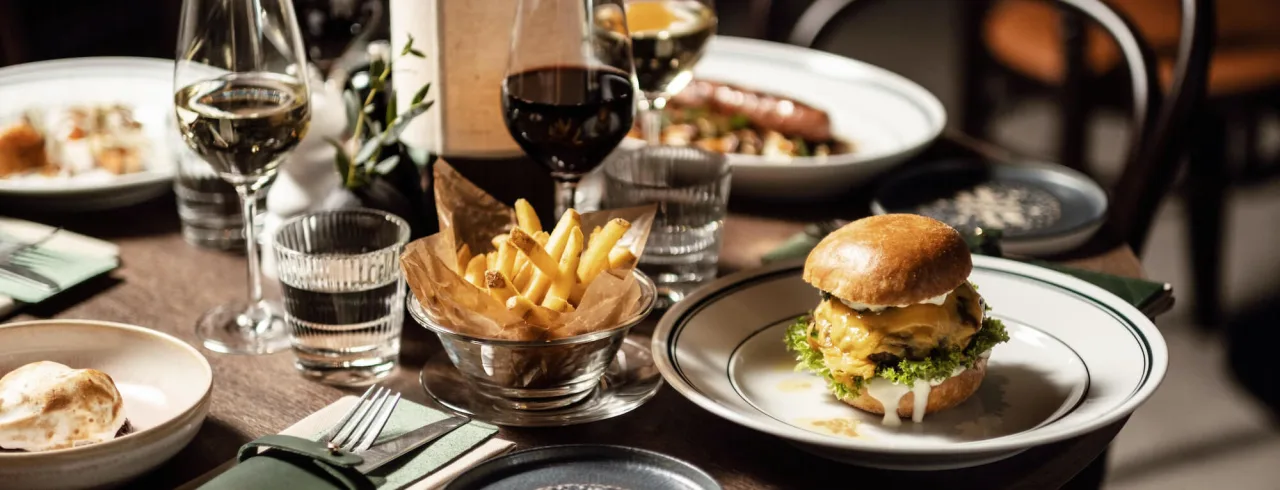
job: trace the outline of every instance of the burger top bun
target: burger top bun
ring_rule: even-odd
[[[966,281],[972,269],[971,256],[963,237],[947,224],[924,216],[909,214],[889,214],[864,218],[850,223],[826,236],[809,254],[804,267],[803,279],[815,287],[846,301],[878,306],[897,306],[913,304],[948,293]]]

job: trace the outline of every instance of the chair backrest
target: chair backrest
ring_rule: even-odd
[[[1132,138],[1120,180],[1111,193],[1110,213],[1105,229],[1110,238],[1126,242],[1136,251],[1142,250],[1156,210],[1171,187],[1181,163],[1190,117],[1203,100],[1214,33],[1214,17],[1213,0],[1180,0],[1182,16],[1180,42],[1173,80],[1168,97],[1162,97],[1154,53],[1129,19],[1100,0],[1055,0],[1058,4],[1077,12],[1101,26],[1117,43],[1129,69],[1133,107],[1130,122]],[[817,0],[800,16],[787,41],[810,48],[821,42],[839,20],[852,14],[861,3],[855,0]]]

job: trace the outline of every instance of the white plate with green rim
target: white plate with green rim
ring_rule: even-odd
[[[971,398],[954,409],[928,415],[921,424],[906,421],[898,428],[881,425],[881,417],[855,409],[828,395],[823,378],[795,370],[794,356],[783,346],[785,328],[819,303],[818,291],[801,279],[803,263],[796,261],[728,276],[708,285],[667,312],[654,333],[652,349],[657,366],[671,386],[699,406],[735,423],[784,438],[802,449],[827,458],[865,466],[903,470],[935,470],[974,466],[1003,459],[1032,447],[1076,437],[1104,427],[1130,414],[1154,392],[1165,375],[1168,359],[1164,340],[1153,324],[1135,308],[1099,287],[1057,272],[1009,260],[974,255],[971,279],[992,308],[990,314],[1004,321],[1012,340],[994,347],[983,384]]]

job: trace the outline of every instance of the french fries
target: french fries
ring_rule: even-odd
[[[528,258],[530,263],[540,271],[544,273],[554,275],[558,270],[558,265],[556,260],[528,234],[524,233],[521,229],[517,228],[512,231],[510,241],[514,247],[515,247]]]
[[[457,255],[457,270],[465,272],[466,267],[468,266],[472,256],[472,252],[467,244],[463,244],[460,248]]]
[[[515,204],[515,209],[518,227],[530,234],[542,231],[541,224],[531,204],[526,199],[518,199]]]
[[[500,234],[491,238],[492,251],[476,254],[465,244],[457,251],[458,269],[467,282],[482,290],[531,325],[549,327],[560,315],[578,310],[591,282],[606,270],[621,277],[637,265],[638,259],[634,253],[620,242],[632,225],[626,220],[614,219],[602,227],[597,226],[587,235],[583,227],[581,214],[572,209],[565,212],[550,232],[544,231],[532,206],[522,198],[515,204],[516,224],[508,233]]]
[[[584,252],[577,271],[578,281],[584,283],[590,283],[602,271],[608,266],[608,255],[610,251],[630,227],[630,223],[621,219],[613,219],[596,235],[595,241],[589,245],[588,249]]]
[[[466,266],[464,274],[464,279],[468,282],[479,287],[484,287],[484,274],[486,263],[485,254],[481,254],[472,257]]]
[[[573,228],[560,261],[557,273],[553,280],[545,299],[543,300],[542,305],[556,311],[563,311],[570,306],[568,299],[576,278],[576,270],[580,261],[580,256],[584,240],[580,228]]]
[[[512,297],[518,295],[518,291],[515,290],[506,278],[506,274],[500,271],[495,270],[485,271],[485,286],[488,290],[490,295],[499,301],[505,303]]]
[[[628,269],[632,268],[638,263],[638,258],[628,249],[619,247],[610,251],[608,255],[609,270]]]

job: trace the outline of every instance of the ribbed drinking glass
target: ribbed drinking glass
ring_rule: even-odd
[[[322,212],[300,216],[281,225],[274,237],[278,276],[281,282],[291,343],[297,358],[295,365],[305,376],[330,384],[357,385],[370,383],[389,374],[398,360],[404,309],[405,285],[399,263],[399,256],[410,235],[408,223],[393,215],[368,209],[354,209]]]

